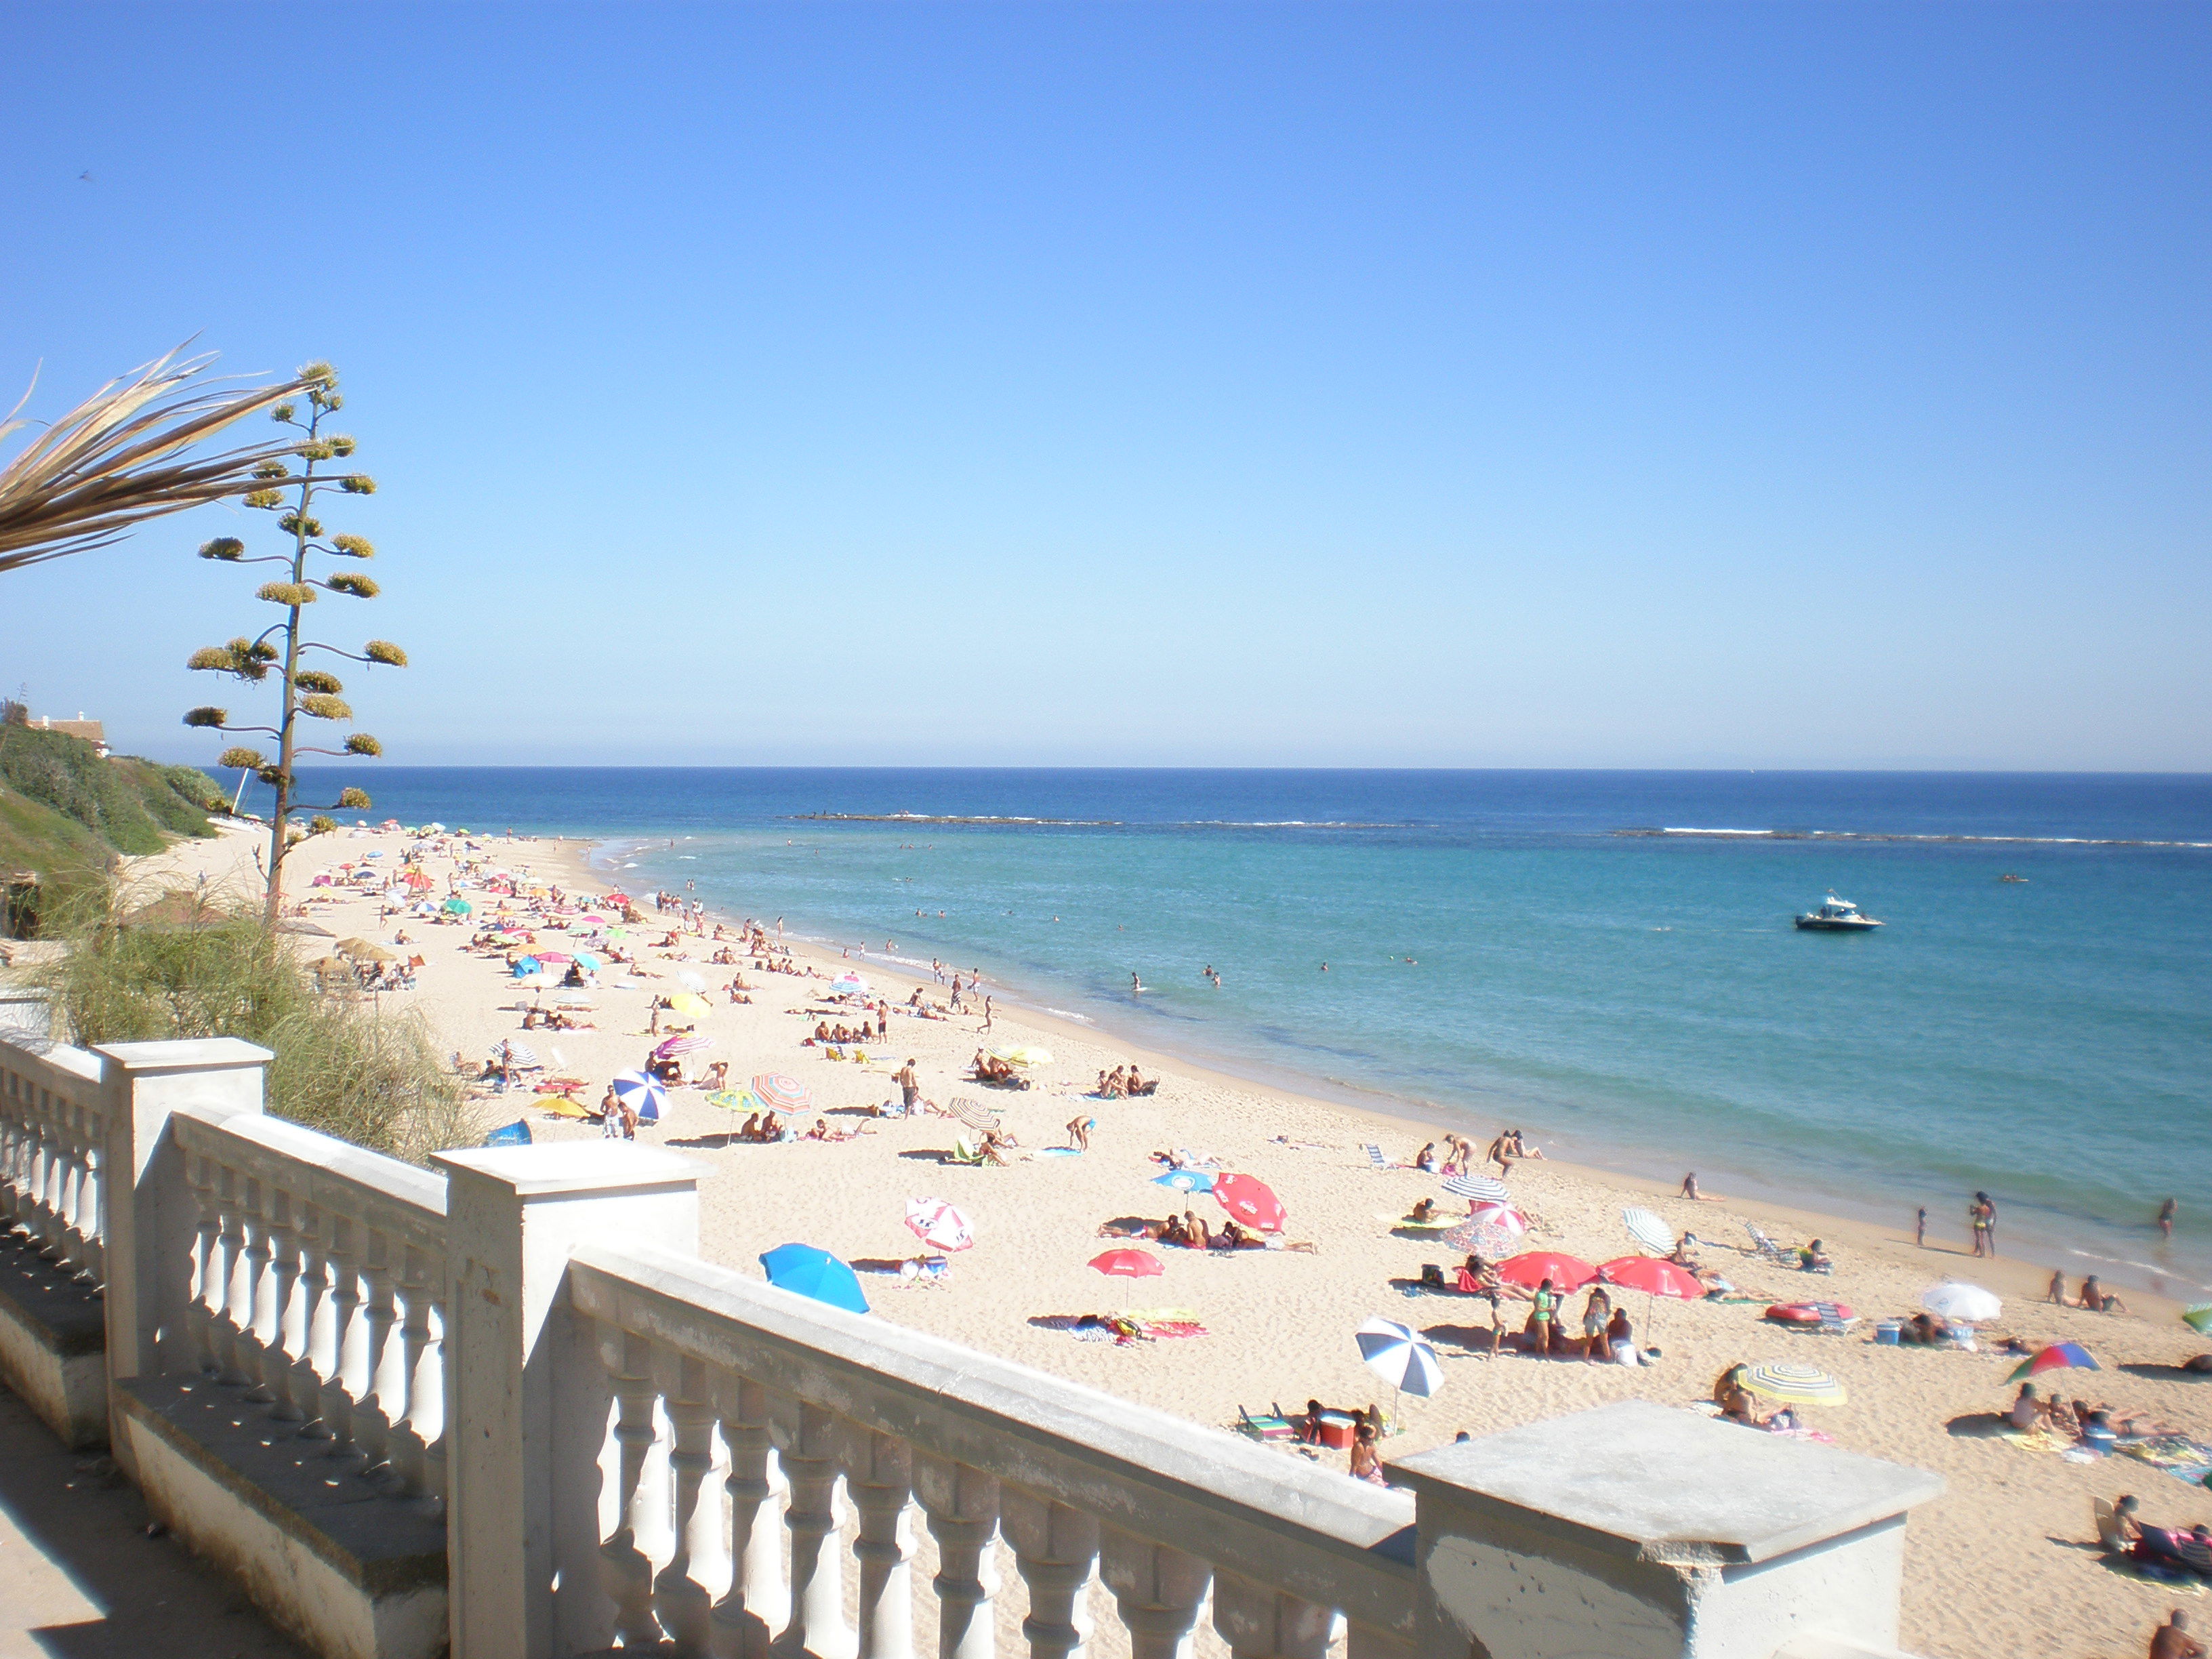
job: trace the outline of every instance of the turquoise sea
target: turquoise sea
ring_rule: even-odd
[[[714,907],[910,962],[981,966],[1000,994],[1230,1070],[1467,1123],[1481,1134],[1513,1121],[1559,1155],[1672,1179],[1694,1168],[1709,1190],[1749,1191],[1903,1224],[1924,1203],[1939,1234],[1963,1236],[1962,1208],[1978,1187],[1998,1200],[2004,1251],[2194,1297],[2212,1289],[2212,786],[2204,776],[1882,774],[383,769],[370,779],[379,817],[596,836],[633,886],[693,887]],[[1889,925],[1870,936],[1805,934],[1790,922],[1832,889]],[[2160,1241],[2151,1218],[2165,1196],[2182,1201],[2175,1239]]]

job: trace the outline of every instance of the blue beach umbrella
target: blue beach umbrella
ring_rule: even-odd
[[[1184,1193],[1211,1192],[1213,1187],[1213,1176],[1211,1171],[1193,1169],[1173,1170],[1154,1179],[1152,1183],[1173,1188]]]
[[[759,1259],[771,1285],[850,1312],[865,1313],[871,1311],[854,1271],[846,1264],[821,1249],[795,1243],[784,1244],[761,1255]]]
[[[665,1100],[665,1089],[659,1080],[642,1072],[632,1071],[621,1073],[611,1079],[611,1086],[617,1100],[634,1109],[641,1123],[657,1123]]]

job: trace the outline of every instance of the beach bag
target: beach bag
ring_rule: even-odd
[[[1420,1282],[1425,1286],[1431,1286],[1440,1289],[1445,1286],[1443,1269],[1440,1264],[1428,1263],[1423,1265],[1420,1273]]]

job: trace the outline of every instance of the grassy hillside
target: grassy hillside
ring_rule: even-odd
[[[49,888],[70,888],[105,871],[112,854],[157,853],[174,836],[210,836],[207,810],[225,802],[220,787],[201,772],[130,757],[101,760],[93,745],[68,733],[0,724],[0,880],[18,871],[35,871]]]

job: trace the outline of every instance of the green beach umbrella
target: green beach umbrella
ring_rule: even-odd
[[[2193,1305],[2185,1310],[2180,1316],[2184,1322],[2200,1334],[2212,1334],[2212,1304]]]

